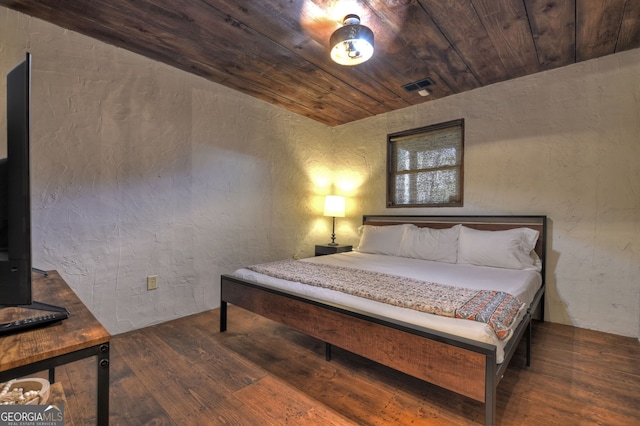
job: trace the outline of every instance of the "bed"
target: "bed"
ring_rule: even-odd
[[[311,268],[310,272],[344,273],[350,269],[360,269],[358,279],[387,280],[400,277],[398,285],[421,285],[425,281],[434,286],[451,284],[483,294],[496,293],[503,295],[514,304],[522,303],[513,312],[511,326],[499,328],[493,323],[421,312],[401,304],[373,300],[358,293],[344,294],[342,289],[320,287],[291,278],[299,275],[270,275],[270,268],[281,267],[280,262],[243,268],[221,277],[220,332],[227,330],[227,304],[230,303],[312,336],[325,342],[327,360],[331,359],[331,349],[334,345],[485,404],[485,424],[495,424],[496,398],[497,387],[521,341],[525,341],[527,366],[531,359],[531,326],[533,316],[544,319],[546,216],[411,216],[365,215],[359,245],[356,251],[293,261],[281,261],[289,267]],[[492,288],[502,281],[506,287]]]

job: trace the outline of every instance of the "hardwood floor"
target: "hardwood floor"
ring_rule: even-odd
[[[325,361],[323,343],[230,305],[228,332],[218,333],[218,314],[216,310],[116,336],[112,340],[111,367],[110,421],[112,425],[364,425],[462,425],[483,424],[483,405],[336,348],[331,362]],[[634,339],[549,323],[535,323],[533,335],[533,358],[531,367],[524,366],[524,346],[520,349],[499,386],[497,420],[500,425],[623,425],[640,424],[640,343]],[[60,367],[55,372],[65,391],[67,419],[75,425],[95,424],[95,369],[91,360]]]

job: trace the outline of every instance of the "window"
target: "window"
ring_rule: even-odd
[[[452,206],[461,207],[463,203],[463,159],[464,137],[464,120],[461,119],[388,135],[387,207],[423,207]]]

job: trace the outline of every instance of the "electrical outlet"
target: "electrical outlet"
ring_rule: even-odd
[[[158,288],[158,276],[156,275],[151,275],[147,277],[147,290],[154,290]]]

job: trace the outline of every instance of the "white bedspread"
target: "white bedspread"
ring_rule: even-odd
[[[516,270],[486,267],[463,264],[453,264],[384,255],[349,252],[303,259],[302,261],[349,267],[403,276],[425,281],[474,289],[493,290],[504,291],[517,297],[529,306],[541,284],[541,274],[533,270]],[[328,302],[336,303],[375,314],[482,342],[497,346],[497,362],[501,363],[504,358],[504,343],[499,340],[489,325],[474,321],[439,316],[390,305],[350,295],[327,289],[279,279],[260,274],[247,269],[239,269],[232,274],[243,279],[252,280],[271,287],[285,290],[303,296],[313,297]]]

